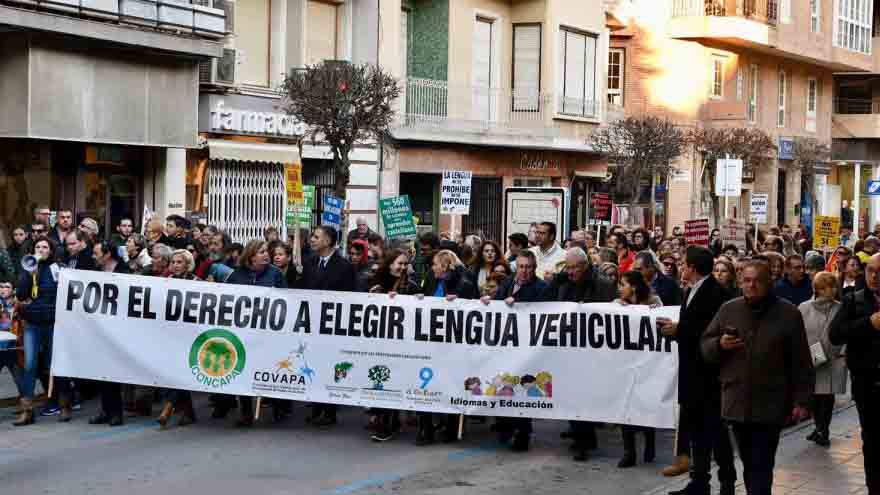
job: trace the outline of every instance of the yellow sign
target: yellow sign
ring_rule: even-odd
[[[814,219],[814,232],[813,249],[818,250],[830,250],[836,248],[839,244],[840,219],[838,217],[822,216],[816,216]]]
[[[302,167],[300,163],[289,163],[285,165],[285,180],[287,200],[289,205],[301,205],[305,203],[305,199],[303,191],[302,174]]]

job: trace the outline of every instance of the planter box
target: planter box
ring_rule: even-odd
[[[158,20],[160,28],[181,32],[192,32],[194,20],[194,8],[189,4],[171,2],[167,0],[160,0],[158,4]]]
[[[119,0],[81,0],[81,7],[84,14],[94,17],[98,17],[108,19],[118,19],[119,13]]]
[[[223,37],[226,33],[226,22],[225,13],[222,9],[210,8],[197,5],[193,5],[194,13],[194,26],[196,34],[215,37]]]
[[[158,20],[158,7],[157,0],[120,0],[120,13],[124,21],[128,23],[156,27]]]
[[[40,6],[50,10],[71,13],[79,13],[80,0],[40,0]]]

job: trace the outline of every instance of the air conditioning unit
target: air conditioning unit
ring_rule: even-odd
[[[204,61],[199,64],[199,82],[204,85],[230,87],[237,86],[238,66],[240,62],[240,55],[238,50],[230,48],[224,48],[222,57]]]

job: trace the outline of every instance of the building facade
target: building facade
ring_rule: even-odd
[[[222,55],[222,39],[228,32],[226,4],[219,1],[213,6],[195,5],[203,2],[111,1],[9,1],[0,2],[0,191],[0,228],[5,242],[16,225],[32,222],[35,206],[74,210],[76,218],[94,217],[106,232],[125,215],[139,221],[144,206],[163,215],[185,212],[184,182],[186,149],[197,147],[198,65]]]
[[[354,63],[378,63],[380,2],[367,0],[249,0],[237,2],[234,13],[234,35],[224,40],[223,56],[212,63],[201,67],[198,130],[201,146],[188,151],[186,174],[187,210],[228,232],[238,241],[260,237],[266,225],[286,230],[284,164],[302,162],[303,182],[316,187],[312,226],[320,223],[323,196],[332,192],[335,178],[329,145],[309,140],[299,146],[305,127],[284,113],[279,89],[287,72],[330,60],[342,60]],[[352,165],[346,203],[350,218],[364,217],[373,229],[377,229],[378,145],[366,143],[357,147],[350,155]]]
[[[476,233],[486,238],[504,241],[504,235],[528,229],[529,222],[553,217],[552,209],[559,209],[561,238],[565,228],[584,225],[588,217],[589,191],[602,186],[606,176],[605,162],[586,145],[587,135],[604,119],[604,73],[608,39],[602,2],[566,0],[408,0],[401,2],[382,2],[383,38],[379,61],[402,79],[405,91],[399,103],[399,117],[383,155],[380,182],[381,197],[408,195],[421,231]],[[469,171],[473,173],[470,214],[459,216],[441,214],[439,206],[442,171]],[[541,201],[538,196],[514,204],[507,195],[514,188],[527,195],[529,189],[560,188],[560,196]]]
[[[872,1],[858,2],[861,10],[855,13],[857,3],[846,0],[672,0],[668,2],[611,0],[607,3],[611,33],[607,100],[614,115],[658,115],[668,117],[685,129],[700,128],[751,127],[766,131],[778,149],[770,164],[745,174],[740,198],[731,198],[725,216],[748,219],[751,193],[769,194],[768,224],[810,223],[815,202],[806,196],[800,170],[792,164],[790,152],[793,141],[799,138],[812,138],[825,145],[831,145],[835,72],[862,73],[872,70],[871,37]],[[686,220],[708,216],[708,205],[701,202],[701,157],[689,152],[675,166],[679,169],[660,186],[667,229]],[[817,167],[819,187],[837,178],[839,172],[823,164]]]

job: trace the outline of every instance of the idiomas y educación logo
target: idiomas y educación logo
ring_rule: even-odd
[[[202,333],[194,340],[189,353],[189,366],[196,381],[201,384],[216,389],[222,388],[229,384],[237,377],[242,374],[246,360],[245,348],[239,338],[231,332],[223,329],[211,329]]]

